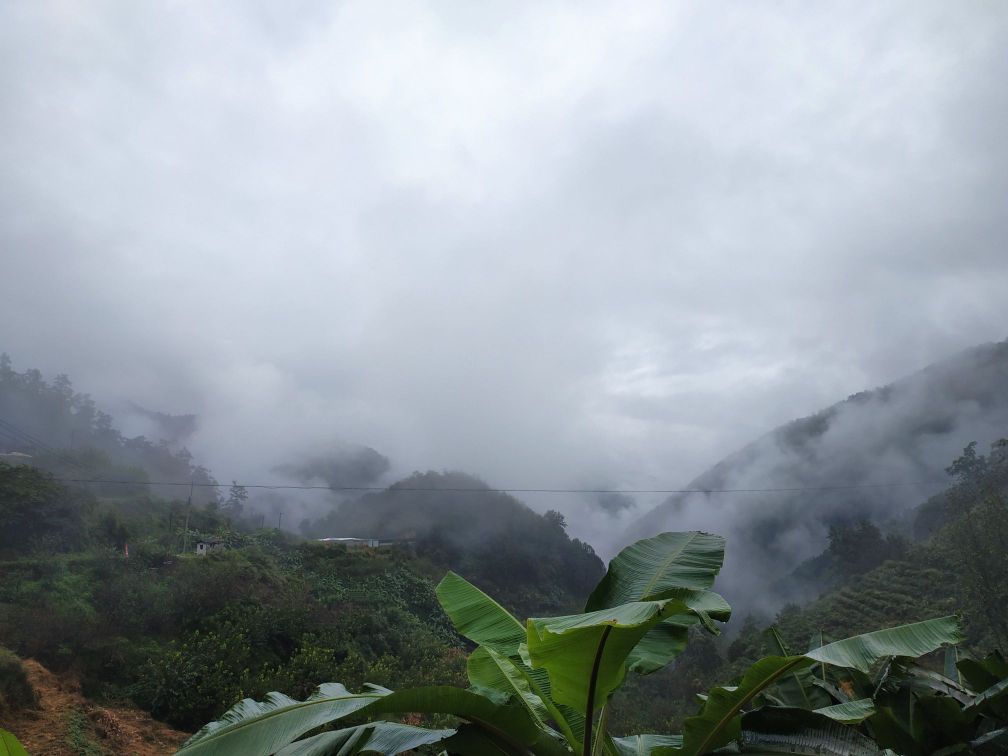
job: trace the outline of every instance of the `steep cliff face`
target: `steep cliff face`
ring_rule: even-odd
[[[632,524],[627,541],[664,530],[694,528],[718,532],[727,536],[729,548],[721,585],[732,604],[774,604],[800,598],[773,584],[803,560],[822,551],[830,526],[865,519],[886,523],[941,489],[950,482],[944,470],[971,440],[984,449],[995,440],[1008,435],[1008,345],[1008,341],[974,347],[887,386],[854,395],[811,416],[783,425],[728,457],[692,481],[687,487],[710,493],[676,494]]]

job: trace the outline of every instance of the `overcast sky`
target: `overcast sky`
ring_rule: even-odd
[[[112,410],[131,401],[158,411],[198,413],[201,428],[189,444],[221,478],[270,479],[269,468],[319,444],[368,444],[391,458],[395,470],[460,468],[499,486],[675,487],[772,426],[901,376],[969,345],[1008,336],[1008,4],[998,2],[778,3],[385,3],[30,2],[0,5],[0,346],[18,366],[65,373]]]

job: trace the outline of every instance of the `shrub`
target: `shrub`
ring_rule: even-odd
[[[19,658],[12,652],[0,646],[0,712],[7,711],[12,711],[25,708],[36,708],[38,704],[38,695],[29,681]]]

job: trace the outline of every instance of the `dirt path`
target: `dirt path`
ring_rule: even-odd
[[[84,698],[76,681],[58,677],[34,660],[24,660],[22,663],[29,680],[40,697],[40,710],[20,712],[12,717],[4,717],[2,725],[18,738],[31,756],[97,756],[101,754],[128,754],[132,756],[162,756],[173,753],[188,736],[152,719],[145,713],[136,709],[98,706]]]

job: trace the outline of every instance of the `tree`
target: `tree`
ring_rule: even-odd
[[[947,474],[955,478],[957,483],[961,484],[977,482],[987,470],[987,458],[976,453],[977,442],[972,440],[963,450],[963,454],[958,458],[945,470]]]
[[[245,503],[249,497],[246,488],[233,481],[229,491],[229,495],[223,506],[223,511],[225,515],[237,519],[242,515]]]
[[[71,548],[83,542],[84,516],[93,506],[93,499],[78,493],[74,493],[56,483],[49,474],[27,465],[13,466],[0,462],[0,550],[23,552],[41,548],[56,550]]]
[[[829,533],[830,544],[826,553],[832,558],[837,570],[842,577],[848,578],[865,573],[889,559],[897,558],[905,552],[906,544],[904,540],[894,535],[884,536],[876,525],[867,520],[862,520],[852,527],[836,526],[831,527]]]

